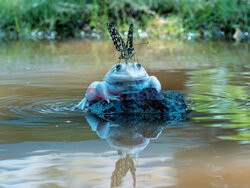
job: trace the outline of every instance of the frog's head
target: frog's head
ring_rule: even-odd
[[[123,82],[138,81],[147,79],[149,76],[145,70],[139,63],[135,62],[131,63],[120,63],[116,64],[110,69],[106,75],[105,74],[104,81],[105,81],[110,84],[118,82]]]

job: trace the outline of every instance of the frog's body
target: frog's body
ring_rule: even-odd
[[[85,98],[76,106],[80,109],[87,109],[91,100],[105,100],[108,102],[111,100],[121,100],[120,95],[124,93],[131,93],[138,92],[145,88],[155,88],[159,93],[161,90],[161,85],[158,79],[154,76],[149,76],[143,67],[139,63],[136,62],[132,63],[120,63],[113,66],[104,77],[103,81],[96,81],[91,84],[86,91]]]

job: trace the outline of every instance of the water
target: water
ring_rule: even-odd
[[[100,122],[96,125],[91,116],[86,117],[81,111],[77,111],[73,108],[81,99],[88,85],[93,81],[102,79],[104,75],[118,58],[111,42],[84,41],[27,43],[23,42],[3,43],[0,48],[0,187],[134,187],[250,187],[250,113],[249,102],[250,61],[247,44],[242,44],[219,42],[214,43],[172,42],[162,41],[150,41],[149,45],[136,47],[137,57],[149,74],[157,76],[161,82],[164,90],[174,90],[183,94],[192,112],[187,120],[175,123],[161,125],[137,123],[122,124],[111,122]]]

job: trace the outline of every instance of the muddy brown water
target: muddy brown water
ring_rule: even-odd
[[[110,42],[86,41],[52,42],[21,42],[1,43],[0,52],[0,187],[141,187],[250,187],[250,103],[249,99],[250,63],[248,44],[243,44],[220,42],[208,42],[204,43],[190,42],[155,40],[146,45],[136,46],[138,60],[150,75],[156,75],[161,82],[164,90],[172,90],[182,93],[193,112],[187,120],[163,126],[152,125],[150,129],[134,125],[122,126],[108,122],[100,125],[90,124],[84,113],[74,110],[74,106],[81,100],[86,89],[92,81],[101,80],[110,67],[117,61],[118,55]]]

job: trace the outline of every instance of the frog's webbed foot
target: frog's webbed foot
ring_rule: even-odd
[[[75,107],[82,110],[83,110],[87,108],[89,104],[88,103],[85,97],[84,99],[82,99],[80,103],[77,103],[79,104]]]
[[[149,82],[149,86],[150,88],[154,88],[159,92],[161,92],[161,84],[159,80],[154,76],[150,76],[148,82]]]

